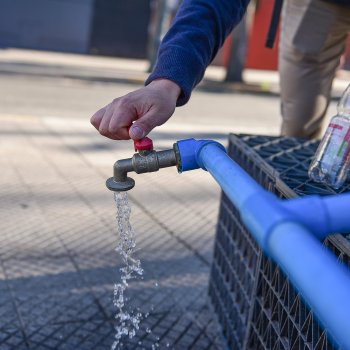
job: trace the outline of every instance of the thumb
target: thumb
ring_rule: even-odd
[[[129,136],[130,134],[131,139],[136,140],[142,139],[144,137],[154,128],[159,125],[163,124],[168,118],[162,122],[162,118],[159,118],[159,116],[152,112],[148,112],[143,116],[139,119],[134,122],[131,127],[129,131]]]

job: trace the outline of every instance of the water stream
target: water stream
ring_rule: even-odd
[[[139,328],[143,316],[140,312],[127,309],[125,305],[125,293],[129,285],[129,281],[143,275],[143,270],[140,261],[134,257],[136,243],[133,230],[130,223],[130,216],[131,210],[127,192],[115,192],[114,195],[117,211],[116,217],[117,221],[118,239],[116,250],[120,255],[123,265],[120,269],[121,274],[121,278],[120,282],[114,285],[114,292],[113,303],[117,310],[115,315],[116,323],[115,329],[116,331],[114,341],[111,348],[112,350],[121,349],[123,348],[122,339],[125,337],[133,338]]]

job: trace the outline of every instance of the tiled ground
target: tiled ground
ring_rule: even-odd
[[[109,348],[113,342],[114,330],[113,283],[119,280],[120,259],[114,250],[117,240],[114,217],[115,213],[113,195],[104,186],[105,179],[112,175],[112,166],[115,159],[132,156],[131,143],[105,142],[86,122],[21,116],[0,117],[0,163],[1,169],[0,194],[0,349],[61,349],[96,350]],[[208,280],[219,200],[219,189],[207,173],[200,171],[178,175],[175,169],[163,169],[157,173],[134,176],[137,186],[129,193],[132,209],[132,224],[135,230],[138,250],[137,255],[141,260],[145,273],[143,279],[132,282],[127,293],[130,307],[150,314],[141,324],[141,329],[134,339],[124,341],[123,349],[215,349],[224,349],[207,297]],[[168,148],[171,144],[170,139],[161,134],[156,134],[155,147]]]

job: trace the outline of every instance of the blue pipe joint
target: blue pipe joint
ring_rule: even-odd
[[[214,144],[225,152],[227,151],[224,146],[218,142],[211,140],[196,140],[192,138],[190,139],[182,140],[177,142],[178,152],[179,150],[180,162],[178,168],[179,173],[186,171],[202,168],[204,170],[208,170],[204,166],[199,156],[200,152],[206,145],[210,144]]]
[[[242,220],[262,249],[266,255],[271,256],[271,252],[269,246],[269,242],[274,229],[282,223],[295,221],[294,217],[286,210],[281,206],[281,202],[274,194],[263,190],[256,193],[248,198],[239,209]]]

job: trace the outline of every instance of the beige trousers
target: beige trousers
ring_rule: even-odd
[[[344,7],[320,0],[285,0],[282,16],[279,58],[279,66],[281,93],[282,135],[311,138],[321,137],[322,123],[329,104],[332,82],[342,54],[344,52],[350,27],[350,8]]]

